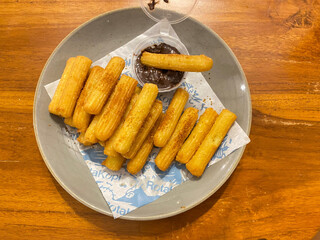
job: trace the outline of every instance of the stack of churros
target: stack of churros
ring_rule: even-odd
[[[189,97],[188,92],[181,88],[177,89],[166,112],[163,113],[162,102],[156,99],[158,94],[158,86],[147,82],[142,89],[137,86],[137,81],[129,76],[123,75],[119,78],[124,67],[124,60],[119,57],[112,58],[105,69],[98,66],[89,69],[93,61],[83,56],[77,56],[68,60],[57,89],[49,105],[49,112],[65,118],[65,123],[78,129],[79,134],[78,141],[85,145],[101,144],[107,157],[102,164],[113,171],[119,171],[128,159],[127,171],[134,175],[140,172],[147,160],[154,146],[161,148],[155,160],[157,167],[162,171],[166,171],[175,160],[182,164],[186,164],[186,168],[194,175],[198,177],[202,175],[208,163],[219,146],[230,128],[236,119],[236,115],[225,109],[219,115],[211,108],[206,109],[198,120],[198,109],[191,107],[184,109]],[[212,65],[212,59],[202,55],[189,57],[176,55],[168,56],[161,56],[144,54],[142,60],[148,64],[163,69],[175,69],[187,71],[204,71],[210,69]]]

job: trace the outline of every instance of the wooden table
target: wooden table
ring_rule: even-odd
[[[32,122],[33,97],[38,78],[46,61],[56,46],[68,33],[81,24],[99,14],[115,9],[138,5],[137,1],[61,0],[52,1],[40,0],[1,0],[0,5],[0,177],[0,239],[311,239],[320,228],[320,71],[320,1],[276,0],[224,0],[217,1],[201,0],[192,15],[218,33],[232,49],[241,63],[248,80],[252,96],[253,118],[249,144],[241,161],[235,172],[222,188],[206,201],[193,209],[174,217],[157,221],[141,222],[116,220],[93,211],[72,198],[52,177],[41,158],[35,139]]]

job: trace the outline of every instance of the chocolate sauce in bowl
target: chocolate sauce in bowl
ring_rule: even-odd
[[[144,49],[141,53],[137,58],[135,63],[135,67],[136,73],[141,81],[145,83],[153,83],[157,85],[159,89],[168,89],[172,88],[181,82],[182,78],[183,78],[184,72],[170,70],[158,69],[153,67],[149,67],[141,63],[141,57],[143,52],[146,51],[151,53],[164,54],[181,54],[176,48],[165,43],[159,43],[161,44],[151,46]]]

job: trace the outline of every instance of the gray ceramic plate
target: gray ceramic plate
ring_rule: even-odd
[[[81,155],[75,149],[67,147],[61,130],[64,125],[62,119],[49,114],[48,109],[49,99],[44,86],[58,79],[63,71],[66,60],[71,56],[82,55],[89,57],[94,61],[102,57],[107,53],[119,47],[151,27],[155,23],[146,16],[140,8],[130,8],[106,13],[87,22],[69,34],[56,48],[48,60],[39,78],[34,101],[34,131],[41,154],[49,170],[62,187],[76,199],[85,205],[101,213],[111,216],[111,212]],[[214,32],[196,20],[189,18],[173,27],[191,54],[205,54],[214,59],[215,64],[212,70],[203,74],[225,106],[232,111],[236,113],[238,117],[237,121],[247,134],[249,134],[251,123],[251,103],[248,85],[242,69],[236,58],[224,41]],[[157,200],[134,211],[121,218],[130,220],[147,220],[164,218],[181,213],[201,203],[219,189],[232,173],[236,167],[244,151],[244,146],[205,171],[204,175],[198,180],[188,181]]]

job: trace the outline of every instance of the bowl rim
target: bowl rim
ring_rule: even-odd
[[[58,50],[73,34],[86,26],[94,21],[107,15],[112,14],[119,12],[126,11],[141,9],[140,7],[130,7],[113,10],[103,13],[89,20],[77,27],[73,30],[64,38],[62,40],[53,51],[47,60],[44,66],[38,79],[37,86],[36,86],[33,104],[33,125],[36,141],[41,155],[48,169],[52,175],[55,179],[65,191],[69,193],[75,199],[91,209],[108,216],[113,217],[112,213],[107,212],[87,202],[75,194],[58,178],[53,169],[51,169],[48,159],[46,157],[39,139],[36,115],[35,109],[37,109],[38,102],[39,96],[39,91],[43,76],[47,68],[49,63],[55,55]],[[239,162],[243,155],[246,146],[243,146],[236,151],[240,151],[238,159],[234,160],[230,169],[227,173],[222,179],[217,186],[196,202],[187,206],[184,208],[180,208],[176,211],[171,212],[154,216],[140,217],[136,217],[125,215],[120,217],[119,219],[144,221],[161,219],[166,218],[177,215],[189,210],[203,202],[211,196],[227,181],[238,165]],[[252,109],[250,89],[248,83],[247,79],[241,66],[238,60],[235,55],[230,48],[220,36],[208,27],[196,19],[189,16],[190,19],[203,27],[213,35],[217,38],[217,39],[226,49],[228,51],[235,62],[240,72],[241,77],[244,81],[245,87],[248,92],[247,96],[248,110],[248,121],[246,125],[243,129],[249,137],[251,128],[252,120]]]

